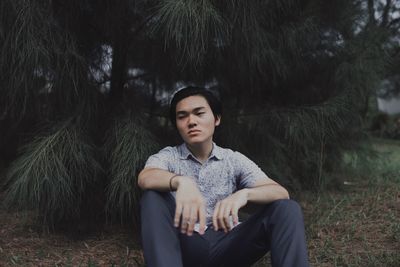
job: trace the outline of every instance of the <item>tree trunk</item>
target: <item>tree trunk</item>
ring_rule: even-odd
[[[127,57],[129,42],[129,25],[126,21],[122,20],[118,23],[119,27],[116,27],[114,36],[113,41],[112,66],[111,76],[110,95],[111,101],[117,103],[122,99],[123,95],[124,86],[126,82],[127,74]],[[126,18],[122,14],[120,18]]]

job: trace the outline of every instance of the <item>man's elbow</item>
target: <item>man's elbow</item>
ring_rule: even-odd
[[[148,189],[148,184],[147,180],[149,179],[145,179],[145,174],[144,176],[143,171],[141,171],[138,176],[138,181],[137,181],[139,188],[142,188],[140,189],[144,190]]]
[[[282,199],[290,199],[290,196],[288,191],[283,187],[281,187],[281,195]]]

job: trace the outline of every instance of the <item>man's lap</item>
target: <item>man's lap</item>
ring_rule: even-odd
[[[281,220],[291,220],[292,218],[286,214],[291,214],[296,209],[298,209],[298,204],[291,200],[280,200],[264,205],[247,219],[227,233],[220,230],[216,232],[211,225],[202,236],[195,232],[192,236],[187,236],[183,234],[178,234],[181,247],[182,256],[185,266],[219,266],[223,265],[230,266],[249,266],[270,250],[270,244],[271,234],[267,226],[272,218],[268,217],[274,217],[273,220],[279,220],[273,223],[285,223]],[[161,199],[168,205],[168,209],[171,214],[171,224],[173,220],[174,202],[173,197],[167,193],[159,193],[162,198],[157,197],[158,201]]]
[[[202,236],[197,233],[190,237],[180,234],[182,252],[185,264],[189,266],[195,266],[195,264],[202,263],[208,266],[218,266],[222,265],[231,266],[249,266],[255,262],[269,251],[269,232],[265,230],[264,224],[265,220],[265,216],[269,215],[276,204],[272,204],[265,205],[252,215],[245,221],[240,224],[227,233],[225,233],[221,230],[215,231],[212,226],[207,229],[206,233]]]

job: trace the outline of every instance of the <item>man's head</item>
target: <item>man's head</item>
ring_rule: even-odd
[[[212,111],[215,118],[221,117],[222,111],[222,107],[221,103],[217,97],[210,91],[201,87],[189,86],[182,89],[175,93],[170,103],[170,107],[169,112],[170,120],[175,127],[176,125],[176,106],[181,100],[190,96],[198,95],[205,98]]]
[[[171,121],[175,126],[183,139],[188,144],[198,144],[211,141],[214,133],[215,127],[219,125],[221,116],[221,103],[211,92],[199,87],[187,87],[182,89],[175,94],[171,102],[170,109],[170,117]]]

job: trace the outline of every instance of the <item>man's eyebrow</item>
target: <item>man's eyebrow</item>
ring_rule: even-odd
[[[199,107],[195,108],[191,111],[196,112],[197,112],[203,109],[205,109],[205,107]]]
[[[176,114],[183,114],[181,115],[186,114],[192,112],[197,112],[203,110],[201,109],[205,109],[205,107],[201,106],[203,107],[197,107],[190,111],[181,110],[176,112]]]

